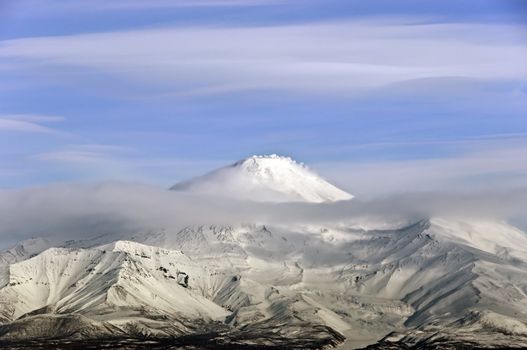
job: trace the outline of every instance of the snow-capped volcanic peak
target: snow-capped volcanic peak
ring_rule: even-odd
[[[314,202],[328,202],[352,199],[353,196],[329,183],[310,170],[304,164],[299,163],[288,157],[273,155],[264,156],[253,156],[217,170],[200,177],[176,184],[171,190],[187,191],[196,193],[223,196],[247,200],[285,202],[291,201]]]

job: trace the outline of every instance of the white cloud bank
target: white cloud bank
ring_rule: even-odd
[[[347,93],[385,86],[404,81],[429,78],[458,77],[473,79],[506,80],[520,81],[527,79],[527,45],[522,39],[527,31],[525,26],[498,24],[418,24],[419,19],[394,19],[382,21],[378,19],[354,21],[254,27],[173,27],[63,36],[26,38],[0,42],[0,57],[37,69],[73,67],[103,72],[140,83],[160,84],[176,94],[207,94],[256,89],[320,92],[340,92]]]
[[[467,219],[478,218],[505,220],[524,217],[527,200],[527,188],[508,191],[472,194],[427,193],[402,195],[366,200],[359,198],[353,200],[329,204],[304,204],[298,203],[280,204],[232,201],[218,198],[194,196],[183,193],[145,186],[119,183],[109,183],[97,185],[59,185],[29,189],[0,191],[0,245],[30,237],[46,237],[60,240],[86,238],[100,234],[129,234],[164,228],[176,231],[184,226],[198,224],[217,224],[260,223],[273,225],[288,224],[328,224],[372,222],[377,224],[407,222],[435,216]]]

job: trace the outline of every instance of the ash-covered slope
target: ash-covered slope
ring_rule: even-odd
[[[275,155],[267,156],[253,156],[199,177],[174,185],[171,190],[185,191],[202,194],[222,196],[245,200],[283,202],[297,201],[306,202],[328,202],[352,199],[353,196],[334,186],[317,175],[302,164],[296,162],[288,157],[282,157]]]

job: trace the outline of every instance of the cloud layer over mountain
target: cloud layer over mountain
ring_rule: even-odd
[[[453,217],[510,220],[521,225],[527,202],[527,189],[496,192],[466,194],[438,193],[431,192],[399,195],[365,200],[359,197],[349,201],[322,204],[284,203],[260,203],[186,194],[137,184],[117,183],[106,183],[95,185],[64,184],[30,189],[0,191],[0,243],[4,246],[22,239],[32,237],[46,237],[59,240],[77,239],[98,234],[139,232],[150,229],[175,228],[196,224],[267,223],[276,224],[342,223],[368,228],[402,224],[428,217]]]

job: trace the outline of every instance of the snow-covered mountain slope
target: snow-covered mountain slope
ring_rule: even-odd
[[[41,238],[32,238],[17,243],[13,246],[0,251],[0,287],[4,286],[8,283],[9,277],[9,264],[10,264],[25,260],[35,255],[52,246],[50,242]]]
[[[302,164],[296,162],[290,158],[273,155],[267,156],[253,156],[199,177],[174,185],[170,190],[187,191],[202,194],[222,196],[246,200],[284,202],[294,201],[311,202],[330,202],[350,199],[354,197],[332,185],[317,175]]]
[[[91,249],[51,248],[30,259],[9,266],[9,284],[0,291],[0,299],[10,306],[1,311],[3,320],[11,320],[19,318],[23,315],[45,308],[46,312],[63,314],[81,310],[83,315],[94,315],[98,318],[111,319],[115,321],[114,316],[122,313],[127,309],[127,318],[131,317],[133,310],[149,308],[152,313],[155,309],[160,313],[176,313],[184,317],[192,317],[202,319],[213,319],[226,317],[227,313],[224,309],[190,290],[185,280],[190,272],[195,276],[204,276],[208,273],[194,264],[182,253],[136,243],[119,241],[109,245]],[[145,317],[138,312],[137,317]]]
[[[163,339],[202,332],[208,329],[219,331],[230,330],[222,337],[237,340],[263,338],[263,342],[290,343],[288,335],[294,332],[299,335],[299,348],[304,348],[304,342],[319,343],[323,346],[337,343],[343,340],[341,335],[325,325],[321,320],[313,322],[311,317],[304,319],[292,318],[291,299],[281,296],[275,297],[270,288],[253,281],[243,281],[241,275],[231,273],[240,269],[219,262],[211,269],[205,264],[195,262],[182,252],[125,241],[119,241],[90,249],[51,248],[32,258],[9,265],[9,284],[0,290],[0,342],[16,342],[59,337],[89,339],[100,337],[122,338],[147,337]],[[266,310],[270,308],[268,317],[260,317],[259,322],[235,326],[237,311],[263,302],[267,303],[255,308]],[[54,328],[60,324],[67,324],[67,332]]]
[[[222,321],[231,313],[226,309],[203,296],[203,290],[207,290],[211,272],[197,265],[180,252],[123,241],[91,249],[51,248],[32,258],[9,265],[9,284],[0,290],[0,318],[3,324],[0,330],[0,341],[28,341],[34,339],[52,339],[56,337],[91,339],[102,337],[158,337],[163,338],[198,332],[204,325]],[[62,330],[58,325],[67,326],[67,333]],[[187,283],[190,275],[193,279],[191,284]]]
[[[377,230],[361,230],[347,226],[288,226],[260,225],[194,226],[175,231],[161,230],[133,236],[141,242],[118,241],[86,249],[74,248],[76,242],[67,242],[68,248],[51,248],[33,257],[9,264],[9,283],[0,290],[0,341],[22,341],[32,337],[42,339],[44,330],[53,328],[59,322],[67,322],[71,330],[83,328],[87,331],[74,334],[84,340],[109,335],[122,339],[154,338],[170,340],[172,336],[214,334],[207,342],[210,346],[228,343],[248,347],[255,344],[293,348],[322,348],[343,342],[348,347],[370,344],[390,333],[376,348],[389,348],[426,341],[435,346],[443,344],[468,344],[474,346],[512,346],[524,344],[527,336],[527,234],[505,223],[457,221],[431,218],[400,228]],[[58,337],[72,338],[61,333]]]
[[[20,261],[25,260],[37,254],[50,247],[51,247],[51,243],[47,240],[42,238],[32,238],[17,243],[11,247],[0,251],[0,264],[5,264],[14,263]]]

